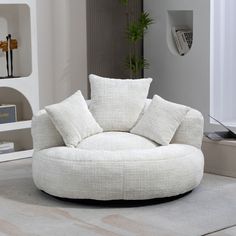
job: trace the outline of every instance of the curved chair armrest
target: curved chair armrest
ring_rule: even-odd
[[[50,119],[46,111],[44,110],[40,110],[37,114],[33,116],[32,123],[32,127],[31,132],[33,140],[34,151],[38,151],[49,148],[59,146],[65,146],[64,142],[61,136]],[[91,100],[86,100],[88,106]]]
[[[194,146],[200,149],[202,144],[204,125],[204,119],[201,113],[197,110],[190,108],[190,109],[185,118],[177,130],[171,142],[171,143],[184,144]],[[145,107],[139,118],[140,119],[147,110],[152,100],[151,99],[147,99]]]
[[[33,140],[34,151],[38,151],[44,149],[57,146],[63,146],[65,145],[63,140],[60,134],[56,129],[46,112],[45,110],[41,110],[35,115],[34,116],[32,120],[32,125],[31,132]]]
[[[172,140],[171,143],[184,144],[186,144],[194,146],[200,149],[202,144],[204,125],[204,119],[202,115],[199,111],[192,109],[190,109],[185,118],[177,130],[175,135]]]

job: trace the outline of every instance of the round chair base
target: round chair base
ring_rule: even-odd
[[[203,174],[204,159],[201,150],[188,145],[178,144],[172,144],[168,146],[158,146],[154,143],[142,137],[127,133],[110,132],[96,135],[86,139],[77,148],[57,147],[42,150],[34,153],[33,160],[33,178],[37,187],[47,193],[61,198],[78,199],[111,200],[141,200],[170,197],[179,195],[190,191],[200,184]],[[143,143],[143,147],[139,144]]]

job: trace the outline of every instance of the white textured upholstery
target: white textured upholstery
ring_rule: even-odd
[[[35,153],[33,159],[33,176],[36,186],[40,189],[50,194],[61,197],[69,198],[107,200],[124,199],[146,199],[166,197],[177,195],[190,191],[200,183],[203,173],[203,156],[201,150],[187,145],[177,144],[172,145],[143,150],[100,151],[95,151],[79,149],[74,149],[66,147],[57,147],[44,150]]]
[[[60,197],[66,198],[108,200],[124,199],[131,200],[167,197],[178,195],[189,191],[195,188],[201,181],[203,174],[204,158],[200,149],[201,145],[203,128],[203,119],[201,114],[197,110],[190,109],[177,131],[170,145],[166,146],[160,146],[145,138],[128,133],[116,132],[109,132],[97,134],[85,139],[75,148],[65,147],[62,138],[53,125],[45,111],[41,111],[33,118],[32,129],[32,133],[34,145],[33,166],[33,178],[35,183],[38,188],[50,194]],[[151,100],[147,100],[143,113],[144,114]]]
[[[89,107],[94,117],[104,131],[129,131],[135,124],[141,112],[144,107],[147,96],[152,79],[140,79],[136,80],[128,79],[114,79],[104,78],[99,76],[93,75],[89,76],[91,88],[91,102]]]
[[[185,118],[181,123],[181,124],[177,130],[171,142],[171,143],[182,144],[186,144],[194,146],[200,149],[202,145],[203,134],[204,124],[204,119],[202,115],[199,111],[192,109],[190,109]]]
[[[34,151],[37,151],[41,149],[46,149],[52,147],[59,146],[63,146],[64,144],[63,138],[62,138],[60,134],[55,127],[45,110],[42,110],[38,112],[38,114],[33,117],[32,122],[32,127],[31,132],[33,140]]]
[[[78,91],[63,101],[59,103],[48,106],[45,109],[56,128],[61,135],[67,147],[75,147],[85,138],[95,134],[100,133],[103,131],[102,129],[96,121],[89,110],[85,100],[81,92],[82,91]]]
[[[63,139],[55,128],[53,124],[45,111],[41,110],[40,112],[33,117],[32,126],[32,135],[33,139],[34,149],[36,151],[52,147],[64,145]],[[204,122],[202,114],[198,111],[193,109],[190,109],[185,118],[177,130],[176,133],[171,142],[172,143],[186,144],[194,146],[201,149],[203,134],[203,124]],[[146,101],[146,105],[142,113],[139,118],[140,119],[145,111],[146,111],[152,100],[148,99]],[[88,106],[90,103],[90,101],[87,101]]]
[[[78,148],[88,150],[114,151],[123,150],[132,150],[149,149],[157,147],[158,145],[152,141],[140,136],[134,134],[123,132],[105,132],[100,134],[94,135],[83,140],[77,147]]]
[[[178,104],[167,101],[159,96],[155,95],[152,101],[147,110],[140,119],[130,132],[134,134],[140,135],[150,139],[161,145],[169,145],[177,129],[181,123],[189,109],[189,108],[183,105]]]

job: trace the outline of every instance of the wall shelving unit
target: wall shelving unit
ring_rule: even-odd
[[[1,160],[0,162],[3,162],[16,160],[28,158],[32,156],[33,152],[32,148],[31,150],[19,151],[13,153],[3,154],[1,156]]]
[[[21,121],[13,123],[2,124],[0,128],[0,132],[4,132],[16,130],[26,129],[31,128],[31,120],[27,120],[29,121]]]
[[[167,29],[167,43],[170,51],[175,55],[176,55],[180,56],[177,50],[176,44],[174,41],[172,33],[172,27],[175,26],[186,26],[193,31],[193,10],[167,10],[167,25],[166,23]]]
[[[18,42],[18,49],[14,50],[14,74],[17,78],[0,79],[0,104],[15,104],[17,108],[17,122],[14,123],[0,124],[0,141],[11,141],[15,143],[15,152],[7,154],[0,154],[0,162],[13,160],[31,157],[33,152],[32,147],[31,132],[30,132],[32,115],[39,110],[38,78],[38,64],[37,49],[36,0],[0,0],[0,40],[5,40],[5,36],[10,33]],[[6,76],[6,62],[4,53],[0,51],[0,76]]]

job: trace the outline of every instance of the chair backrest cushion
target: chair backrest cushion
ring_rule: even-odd
[[[93,75],[89,76],[91,88],[91,102],[89,108],[95,119],[104,131],[124,131],[129,132],[133,127],[136,124],[137,120],[145,105],[145,103],[152,80],[151,78],[134,80],[130,79],[116,79],[104,78],[99,76]]]

